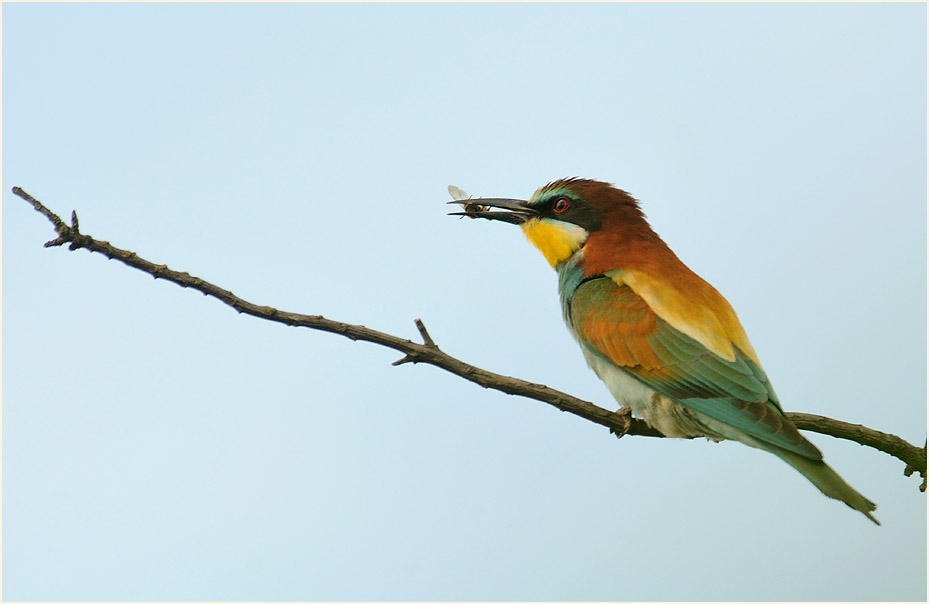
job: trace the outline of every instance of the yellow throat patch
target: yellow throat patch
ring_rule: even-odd
[[[553,269],[557,264],[570,258],[584,243],[588,236],[588,232],[581,227],[570,223],[542,218],[534,218],[520,225],[528,240],[540,250]]]

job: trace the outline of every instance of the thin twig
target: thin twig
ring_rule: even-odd
[[[423,339],[425,345],[429,347],[438,348],[428,332],[424,324],[418,317],[414,321],[417,328],[420,334]]]
[[[417,343],[359,325],[354,325],[331,320],[318,315],[308,315],[284,311],[268,306],[260,306],[239,298],[231,292],[185,272],[179,272],[143,259],[133,252],[121,249],[81,233],[76,213],[72,212],[70,226],[36,199],[18,187],[13,187],[13,193],[27,201],[53,224],[58,237],[44,245],[52,246],[70,243],[69,250],[84,248],[152,275],[156,279],[164,279],[213,297],[242,313],[292,326],[304,327],[334,333],[355,340],[371,342],[402,352],[404,356],[392,364],[419,363],[430,364],[487,388],[538,400],[608,428],[615,434],[661,437],[660,433],[641,420],[631,417],[627,410],[618,412],[602,408],[592,403],[542,385],[490,372],[450,356],[438,347],[420,319],[414,320],[424,344]],[[919,448],[899,437],[865,427],[821,416],[802,413],[785,413],[800,428],[848,440],[883,451],[905,462],[907,477],[916,471],[924,478],[920,490],[926,490],[926,447]]]

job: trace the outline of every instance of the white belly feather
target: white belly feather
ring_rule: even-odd
[[[588,364],[604,383],[620,405],[629,407],[635,416],[641,418],[666,436],[682,438],[703,437],[717,441],[728,438],[737,440],[741,439],[724,425],[698,412],[689,409],[661,395],[602,357],[590,352],[581,346]]]

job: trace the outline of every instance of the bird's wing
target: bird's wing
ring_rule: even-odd
[[[575,291],[570,304],[570,320],[581,342],[657,392],[689,408],[704,414],[764,441],[811,459],[822,459],[820,451],[802,436],[784,416],[772,387],[759,363],[727,339],[733,359],[726,358],[664,318],[646,299],[620,278],[615,276],[585,280]],[[706,335],[706,325],[687,330],[700,336],[701,340],[712,342],[719,339],[719,334]],[[712,311],[705,308],[695,313],[713,315]]]

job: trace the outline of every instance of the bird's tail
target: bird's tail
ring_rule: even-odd
[[[829,466],[821,460],[813,460],[761,441],[756,441],[757,446],[779,457],[800,472],[828,497],[842,501],[850,507],[860,512],[877,525],[881,524],[871,513],[876,509],[876,505],[858,492],[848,484]]]

